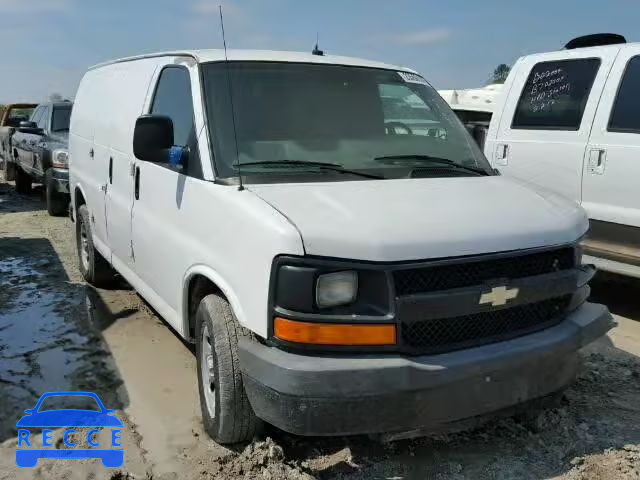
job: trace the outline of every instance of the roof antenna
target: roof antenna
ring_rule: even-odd
[[[239,181],[239,185],[238,190],[240,191],[244,190],[240,164],[239,151],[236,128],[235,112],[233,98],[232,82],[231,81],[228,64],[229,64],[228,58],[224,25],[222,7],[222,5],[219,5],[220,20],[225,58],[225,67],[228,89],[230,98],[230,102],[232,117],[232,121],[236,154],[236,160],[235,165],[238,171]]]
[[[316,43],[314,48],[312,52],[313,55],[321,56],[325,55],[323,51],[319,49],[319,34],[317,33]]]

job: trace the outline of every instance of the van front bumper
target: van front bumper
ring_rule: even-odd
[[[288,432],[301,435],[334,435],[367,434],[438,430],[451,423],[496,412],[551,394],[564,388],[574,379],[578,368],[578,350],[603,335],[616,324],[606,306],[586,303],[557,325],[536,333],[506,341],[443,354],[413,357],[387,354],[309,355],[288,352],[244,338],[239,340],[239,353],[245,388],[251,404],[258,417]]]

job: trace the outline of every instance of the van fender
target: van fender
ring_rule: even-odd
[[[224,278],[215,269],[203,264],[195,264],[188,269],[183,279],[182,296],[182,327],[186,337],[189,331],[189,284],[194,276],[199,275],[205,277],[215,285],[216,285],[228,301],[240,325],[245,326],[247,325],[246,319],[240,301],[235,292]]]
[[[76,196],[76,192],[79,191],[85,200],[85,203],[87,198],[87,197],[81,184],[80,183],[76,183],[76,184],[72,186],[72,191],[70,188],[71,200],[72,205],[74,211],[77,211]]]

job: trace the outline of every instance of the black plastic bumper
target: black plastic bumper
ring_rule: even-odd
[[[47,188],[53,188],[54,191],[61,193],[69,193],[69,172],[65,169],[52,168],[47,170],[46,175],[46,182]]]
[[[441,429],[446,424],[499,411],[560,390],[574,379],[578,365],[577,350],[603,335],[616,324],[605,306],[587,303],[571,314],[561,324],[540,332],[507,341],[439,355],[408,357],[397,355],[367,355],[315,356],[290,353],[246,339],[240,339],[239,354],[247,395],[256,414],[266,421],[286,431],[301,435],[337,435],[387,433],[417,430]]]

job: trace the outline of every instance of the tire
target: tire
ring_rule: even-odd
[[[6,182],[15,180],[15,165],[11,162],[9,162],[7,158],[6,156],[3,162],[3,167],[4,181]]]
[[[20,167],[16,165],[15,168],[15,188],[17,193],[24,194],[30,194],[32,190],[32,180],[29,174],[23,171]]]
[[[95,248],[92,239],[90,223],[90,216],[86,205],[82,205],[78,208],[76,222],[76,241],[79,269],[84,279],[89,283],[97,287],[108,286],[114,282],[115,272],[110,265],[99,252]]]
[[[68,200],[67,195],[63,193],[56,191],[52,181],[48,181],[45,188],[46,202],[47,210],[50,216],[61,216],[67,214]]]
[[[196,330],[197,334],[196,349],[198,379],[200,399],[204,429],[212,439],[221,444],[231,444],[250,441],[262,429],[262,421],[256,417],[245,391],[237,353],[237,341],[240,336],[250,336],[250,333],[239,325],[227,301],[219,294],[210,294],[202,300],[196,312]],[[212,392],[211,385],[215,386]]]

